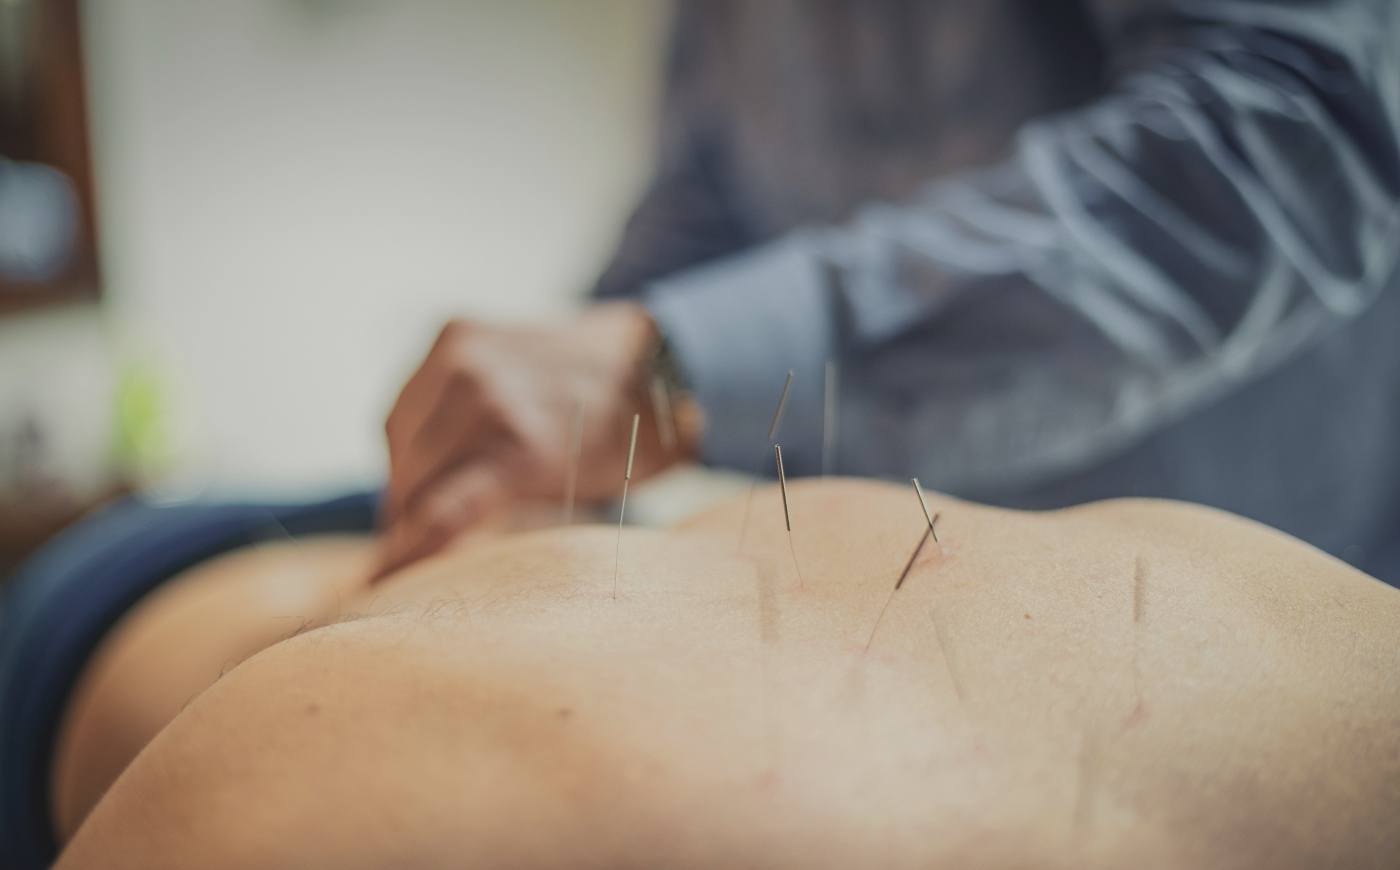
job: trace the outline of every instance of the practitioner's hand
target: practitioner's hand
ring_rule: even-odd
[[[656,344],[656,328],[642,307],[630,304],[597,305],[567,325],[556,327],[499,327],[465,320],[448,323],[418,370],[405,385],[386,423],[390,469],[380,575],[436,551],[456,534],[475,525],[516,499],[561,500],[566,496],[576,408],[582,400],[585,414],[575,496],[581,504],[613,498],[620,491],[632,413],[642,413],[633,476],[640,479],[693,454],[699,431],[698,413],[687,405],[676,404],[676,444],[668,454],[662,447],[649,394],[649,363]]]

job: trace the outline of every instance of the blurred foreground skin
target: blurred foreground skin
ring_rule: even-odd
[[[581,527],[465,541],[371,587],[351,579],[374,559],[368,543],[324,542],[234,554],[166,587],[130,615],[97,656],[71,705],[54,774],[59,816],[71,839],[58,867],[730,867],[1393,867],[1400,834],[1400,593],[1272,530],[1220,513],[1175,503],[1117,501],[1038,515],[990,509],[930,494],[942,545],[926,547],[867,650],[875,618],[927,524],[908,488],[854,481],[789,483],[795,546],[806,584],[798,590],[776,488],[758,490],[744,553],[735,553],[742,500],[665,531],[626,530],[618,600],[611,599],[615,527]],[[83,781],[112,733],[152,733],[171,718],[100,799],[105,782]],[[190,703],[135,692],[181,681]]]

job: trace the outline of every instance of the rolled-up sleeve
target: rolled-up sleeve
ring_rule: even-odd
[[[1329,330],[1366,311],[1395,275],[1400,235],[1400,5],[1384,0],[1293,2],[1176,2],[1160,21],[1151,52],[1125,59],[1132,70],[1098,103],[1023,127],[1011,157],[998,165],[935,182],[910,202],[871,205],[845,226],[805,230],[721,260],[647,283],[644,299],[673,346],[711,423],[703,450],[707,462],[751,469],[786,368],[799,378],[784,426],[784,449],[797,473],[819,468],[823,362],[837,359],[841,372],[840,470],[879,475],[916,471],[943,488],[973,492],[1083,467],[1217,398],[1299,352]]]
[[[822,413],[820,391],[814,391],[809,372],[821,372],[835,342],[830,330],[837,324],[824,310],[828,296],[816,239],[794,234],[784,240],[692,270],[653,286],[646,303],[687,375],[688,383],[710,420],[702,449],[705,462],[750,470],[755,458],[767,452],[766,433],[788,369],[803,374],[795,383],[784,415],[786,431],[809,429]]]

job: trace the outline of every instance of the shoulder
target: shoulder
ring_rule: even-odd
[[[275,646],[241,664],[193,702],[143,752],[107,793],[67,849],[59,867],[225,867],[447,865],[567,863],[566,856],[548,853],[533,822],[570,789],[568,779],[581,770],[570,741],[544,740],[545,716],[531,716],[531,699],[511,692],[479,670],[445,660],[431,624],[411,619],[370,619],[314,631]],[[538,754],[552,744],[553,758]]]

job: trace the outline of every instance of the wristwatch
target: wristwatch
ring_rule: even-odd
[[[691,394],[690,384],[662,328],[652,319],[655,338],[645,369],[646,385],[663,449],[668,453],[675,451],[682,457],[694,458],[702,435],[704,417]]]
[[[656,337],[649,363],[649,373],[652,379],[658,379],[669,394],[675,395],[689,392],[689,384],[672,349],[671,345],[665,333],[653,319]]]

